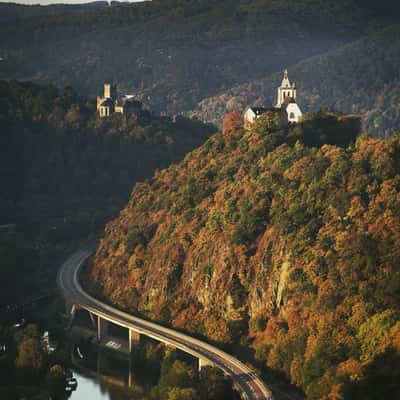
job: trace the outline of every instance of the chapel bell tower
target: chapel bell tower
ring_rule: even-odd
[[[284,103],[286,98],[290,98],[294,100],[296,99],[296,87],[295,83],[291,84],[288,77],[288,72],[285,68],[284,75],[281,85],[278,87],[277,92],[277,103],[275,107],[277,108],[281,108]]]

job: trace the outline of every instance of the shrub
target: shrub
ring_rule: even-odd
[[[127,253],[132,253],[136,246],[140,245],[147,246],[147,245],[154,233],[155,229],[154,227],[149,227],[145,225],[134,225],[128,232],[126,236],[125,244]]]

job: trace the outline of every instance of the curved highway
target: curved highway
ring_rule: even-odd
[[[233,380],[235,386],[245,400],[273,400],[272,393],[252,370],[235,358],[219,349],[209,344],[184,334],[128,314],[99,301],[84,291],[78,281],[78,273],[85,260],[95,251],[94,245],[82,249],[71,255],[63,264],[58,274],[57,283],[67,301],[107,320],[150,337],[181,350],[218,367]]]

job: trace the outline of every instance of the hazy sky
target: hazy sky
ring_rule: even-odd
[[[73,4],[86,3],[91,2],[97,0],[0,0],[0,3],[7,3],[11,2],[23,4],[40,4],[44,5],[51,4],[59,3],[68,4]],[[142,1],[144,0],[122,0],[128,2],[133,2]],[[108,0],[103,0],[106,1]]]

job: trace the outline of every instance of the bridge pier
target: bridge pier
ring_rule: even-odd
[[[133,350],[140,342],[140,333],[134,330],[130,329],[129,330],[129,350],[131,354]]]
[[[93,314],[89,311],[88,312],[91,322],[93,328],[96,329],[97,325],[95,315]]]
[[[98,340],[101,341],[102,339],[103,338],[107,336],[108,330],[108,321],[104,319],[103,319],[99,316],[97,316],[97,332]]]
[[[76,304],[73,303],[66,300],[65,303],[65,308],[67,320],[67,327],[70,328],[72,327],[73,322],[77,308]]]
[[[132,364],[132,360],[133,359],[129,358],[129,365],[128,382],[128,387],[131,387],[133,383],[133,377]]]
[[[202,367],[209,366],[214,367],[214,362],[213,364],[210,360],[202,358],[198,358],[198,371],[200,372],[202,368]]]
[[[66,300],[65,303],[65,307],[66,315],[67,315],[73,319],[76,311],[76,305],[72,302],[70,302]]]

